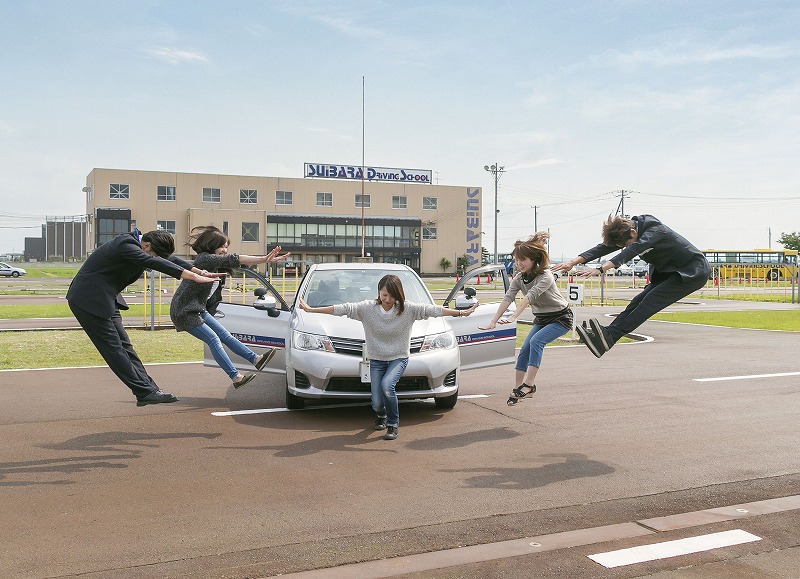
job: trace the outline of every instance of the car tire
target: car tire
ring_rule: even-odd
[[[434,398],[435,403],[437,408],[444,409],[452,409],[456,404],[458,397],[458,390],[451,395],[446,397],[438,397]]]
[[[286,385],[286,405],[287,409],[292,410],[298,410],[304,408],[304,399],[291,393],[289,390],[288,383]]]
[[[14,271],[11,275],[16,278],[20,276],[19,272]]]

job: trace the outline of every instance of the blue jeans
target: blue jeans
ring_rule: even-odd
[[[399,426],[399,409],[395,386],[400,379],[408,364],[408,357],[387,361],[370,359],[371,395],[372,407],[378,416],[387,416],[387,426]]]
[[[529,366],[540,367],[543,352],[545,345],[564,335],[568,331],[565,327],[558,323],[551,323],[544,326],[534,324],[524,341],[521,348],[514,368],[519,371],[525,372]]]
[[[188,333],[206,343],[209,347],[213,358],[233,381],[240,374],[231,361],[223,347],[223,344],[238,356],[253,363],[257,360],[258,356],[251,350],[234,337],[212,316],[207,312],[202,312],[201,316],[204,323],[188,331]]]

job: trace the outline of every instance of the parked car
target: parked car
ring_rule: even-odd
[[[244,274],[259,281],[253,305],[220,303],[216,316],[231,333],[257,353],[269,346],[279,350],[263,371],[286,374],[286,408],[299,409],[309,400],[369,400],[371,384],[362,381],[359,365],[363,356],[364,332],[361,322],[344,317],[305,312],[296,306],[296,299],[289,305],[268,281],[255,272],[248,270]],[[398,399],[433,398],[438,408],[452,408],[457,401],[461,371],[510,363],[515,359],[516,323],[506,324],[489,331],[481,330],[494,316],[503,294],[495,290],[496,302],[479,302],[479,308],[468,317],[438,317],[414,322],[411,340],[411,354],[407,368],[397,386]],[[434,300],[425,285],[413,269],[404,265],[379,263],[327,263],[311,265],[300,283],[297,293],[311,306],[325,306],[377,298],[378,280],[388,273],[396,274],[402,281],[406,299],[413,302],[433,304]],[[502,280],[506,292],[509,285],[509,279],[503,264],[494,264],[468,271],[450,292],[444,303],[447,308],[468,309],[475,300],[476,289],[465,285],[477,276],[491,274]],[[205,365],[216,365],[206,345]],[[243,371],[252,370],[249,365],[234,358]]]
[[[642,260],[634,261],[633,267],[635,276],[642,278],[649,274],[650,264]]]
[[[0,262],[0,276],[13,277],[15,278],[26,275],[26,270],[24,269],[12,266],[4,262]]]
[[[623,264],[619,266],[621,267],[616,268],[615,275],[620,276],[634,276],[634,268],[629,264]]]

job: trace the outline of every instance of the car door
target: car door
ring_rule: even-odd
[[[248,292],[240,303],[229,303],[224,300],[218,305],[215,317],[232,335],[259,355],[267,348],[272,347],[277,349],[276,353],[262,371],[266,372],[286,374],[285,357],[286,345],[292,313],[290,307],[268,280],[256,272],[246,269],[235,270],[233,277],[229,275],[225,285],[242,285]],[[236,367],[244,371],[254,371],[252,364],[228,352],[230,357]],[[204,366],[218,366],[207,345],[204,345]],[[254,285],[256,291],[250,291]]]
[[[459,347],[462,371],[512,363],[516,360],[516,321],[508,324],[499,324],[492,330],[482,330],[493,318],[509,286],[509,277],[503,264],[493,264],[474,269],[463,276],[449,293],[443,305],[449,308],[460,308],[472,299],[477,299],[479,305],[476,311],[468,317],[451,317],[447,318],[456,334]],[[490,289],[481,285],[488,276],[502,280],[502,289]],[[516,306],[512,303],[504,316],[512,314]],[[472,294],[472,289],[475,293],[474,298],[470,298],[465,294]]]

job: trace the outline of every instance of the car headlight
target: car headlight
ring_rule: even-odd
[[[305,350],[321,350],[331,352],[335,352],[335,349],[329,337],[320,335],[297,331],[293,331],[293,345],[296,349]]]
[[[455,347],[456,341],[453,331],[449,331],[443,333],[428,335],[426,336],[420,349],[420,352],[423,352],[438,349],[447,349]]]

